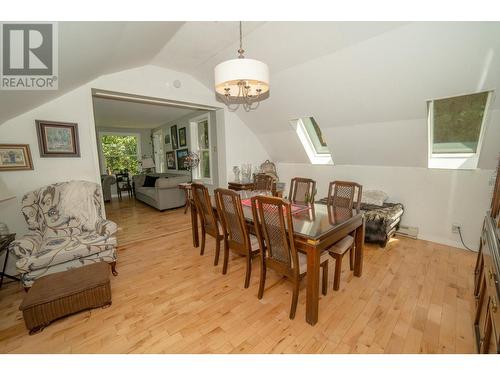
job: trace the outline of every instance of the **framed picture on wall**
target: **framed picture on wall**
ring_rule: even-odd
[[[177,169],[176,166],[176,159],[175,152],[173,151],[168,151],[170,152],[166,152],[166,157],[167,169],[173,170]]]
[[[176,150],[177,148],[178,150],[178,140],[177,129],[177,125],[175,125],[170,128],[171,138],[172,149]]]
[[[29,170],[33,170],[33,166],[30,149],[28,144],[0,144],[0,171],[12,171]]]
[[[179,146],[181,147],[185,147],[187,146],[186,131],[186,127],[184,127],[179,129]]]
[[[75,123],[67,123],[51,121],[35,120],[36,124],[39,147],[40,155],[42,157],[80,157],[79,141],[78,134],[78,125]]]
[[[170,134],[166,134],[164,139],[164,143],[166,144],[170,144],[171,140],[170,139]]]
[[[177,162],[178,170],[187,170],[187,168],[184,163],[186,158],[188,155],[188,149],[186,148],[184,149],[180,149],[176,151],[177,157]]]

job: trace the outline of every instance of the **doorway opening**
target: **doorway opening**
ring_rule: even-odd
[[[93,89],[92,94],[101,179],[105,201],[106,214],[121,225],[121,216],[116,213],[123,209],[131,209],[152,210],[158,213],[185,205],[185,193],[178,188],[179,183],[190,182],[194,179],[201,181],[211,189],[219,184],[219,157],[217,145],[219,138],[217,131],[218,125],[223,125],[223,110],[219,108],[122,93]],[[200,163],[192,169],[185,161],[191,153],[195,153]],[[129,182],[132,192],[130,198],[124,193],[120,199],[118,192]],[[118,176],[125,176],[124,181],[118,181]],[[137,222],[132,225],[141,225]]]

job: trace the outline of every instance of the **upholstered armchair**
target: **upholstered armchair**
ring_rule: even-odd
[[[22,213],[28,226],[30,233],[10,243],[9,251],[17,256],[16,266],[21,275],[21,281],[25,287],[30,287],[35,280],[42,276],[101,261],[109,263],[112,269],[113,274],[116,275],[116,237],[117,225],[113,222],[102,218],[104,213],[102,204],[101,187],[97,184],[86,181],[72,181],[49,185],[25,194],[22,200]]]

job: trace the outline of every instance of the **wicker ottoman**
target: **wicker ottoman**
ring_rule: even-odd
[[[36,280],[24,299],[19,308],[23,313],[24,320],[27,328],[31,334],[39,332],[53,321],[60,318],[85,310],[98,307],[111,305],[111,293],[109,275],[109,265],[103,261],[86,266],[48,275]]]

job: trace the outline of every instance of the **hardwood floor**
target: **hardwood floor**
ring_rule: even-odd
[[[474,353],[472,322],[473,303],[472,289],[475,254],[435,243],[403,238],[393,239],[385,250],[371,245],[366,246],[363,277],[352,277],[348,264],[344,264],[340,291],[332,291],[334,266],[330,267],[328,295],[320,297],[318,325],[312,327],[305,322],[305,284],[302,282],[296,318],[292,321],[288,318],[291,296],[291,283],[269,271],[264,298],[257,300],[259,271],[258,262],[254,263],[250,288],[243,289],[245,270],[243,259],[235,255],[230,259],[228,275],[221,275],[222,261],[217,268],[213,266],[214,242],[208,238],[204,257],[199,255],[199,250],[192,247],[189,214],[183,215],[183,209],[159,212],[139,202],[129,201],[125,198],[107,205],[108,217],[120,224],[119,239],[118,276],[112,278],[113,303],[111,307],[84,312],[57,321],[37,335],[28,336],[18,307],[24,295],[20,285],[11,283],[0,289],[0,352],[5,353]]]

